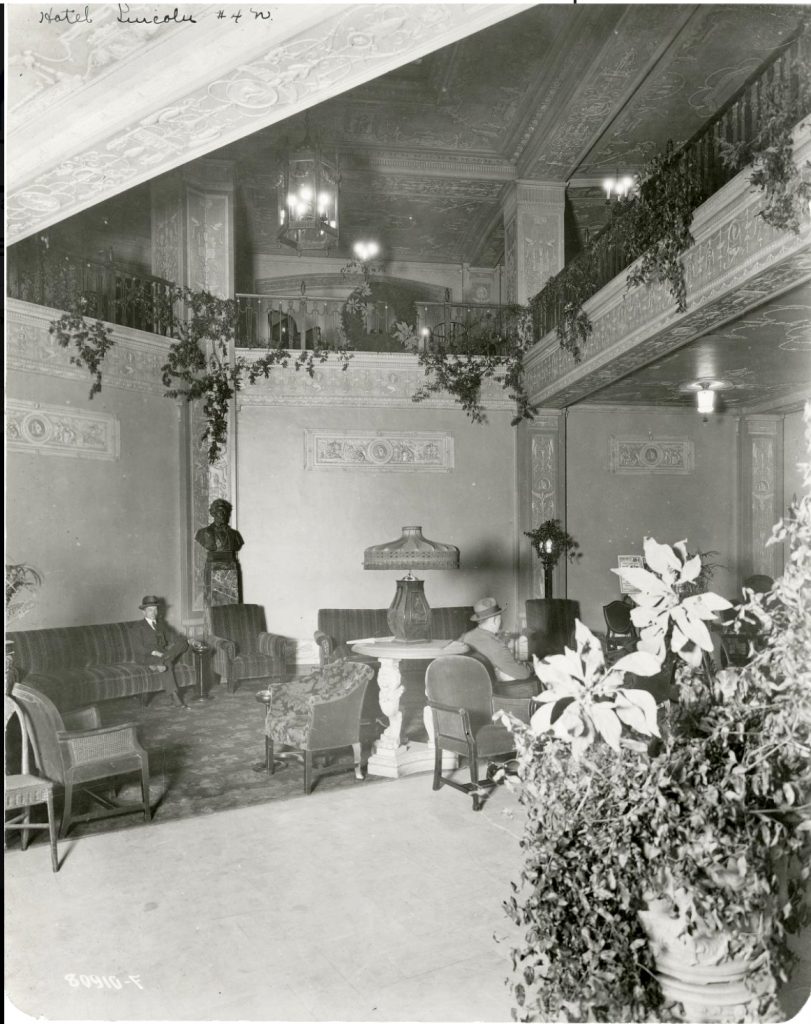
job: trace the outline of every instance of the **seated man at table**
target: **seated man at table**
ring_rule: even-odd
[[[530,666],[517,661],[508,647],[507,642],[500,634],[502,619],[502,611],[494,597],[485,597],[474,604],[474,614],[470,619],[476,623],[476,627],[462,635],[460,639],[476,652],[489,664],[496,679],[493,689],[496,694],[509,697],[527,697],[536,696],[540,690],[540,685]]]

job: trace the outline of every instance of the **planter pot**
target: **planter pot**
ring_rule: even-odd
[[[782,1019],[774,998],[774,987],[769,978],[754,970],[753,965],[748,959],[728,956],[730,936],[727,932],[709,932],[688,936],[681,919],[670,914],[668,901],[651,901],[648,910],[639,912],[639,916],[656,962],[657,976],[669,1010],[676,1019],[694,1022],[778,1021]]]

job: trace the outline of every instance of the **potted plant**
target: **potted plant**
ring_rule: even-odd
[[[538,676],[547,688],[528,727],[504,716],[516,739],[519,772],[513,783],[527,812],[524,868],[505,909],[524,930],[524,945],[513,950],[515,1014],[521,1020],[779,1019],[777,983],[785,980],[793,960],[788,936],[809,919],[804,895],[811,869],[804,862],[811,822],[808,804],[811,738],[811,493],[806,494],[794,519],[776,526],[773,541],[790,543],[788,567],[770,595],[753,595],[738,614],[764,623],[759,649],[744,668],[715,670],[707,622],[730,604],[713,593],[689,593],[701,570],[701,557],[688,555],[686,546],[645,542],[646,569],[616,570],[637,588],[632,616],[641,634],[638,650],[607,668],[599,642],[578,622],[575,649],[535,664]],[[669,653],[678,658],[677,702],[654,713],[655,701],[643,688]]]
[[[35,605],[34,596],[42,584],[42,577],[38,570],[26,563],[5,564],[5,594],[6,626],[25,615]],[[13,639],[6,639],[4,655],[4,692],[8,695],[15,681],[13,662]]]

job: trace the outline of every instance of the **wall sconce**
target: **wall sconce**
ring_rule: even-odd
[[[606,193],[606,202],[610,202],[612,195],[618,198],[627,196],[634,184],[634,179],[629,175],[620,176],[618,170],[614,177],[604,179],[603,183],[603,187]]]
[[[679,391],[687,393],[695,393],[698,413],[703,417],[704,422],[707,422],[708,418],[715,410],[715,398],[716,392],[731,388],[732,384],[728,381],[714,378],[701,378],[694,381],[687,382],[681,385]]]
[[[355,255],[362,263],[375,258],[379,252],[379,247],[377,243],[373,241],[356,241],[353,247],[353,251]]]

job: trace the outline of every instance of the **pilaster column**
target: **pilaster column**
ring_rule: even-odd
[[[739,433],[740,481],[740,504],[741,520],[739,560],[741,569],[741,580],[752,574],[764,574],[775,578],[783,572],[784,553],[781,545],[766,546],[773,527],[783,514],[782,500],[783,496],[783,418],[778,415],[751,415],[741,419]]]
[[[566,482],[565,473],[566,433],[566,412],[549,410],[540,414],[530,423],[522,423],[517,429],[518,524],[519,576],[521,582],[520,613],[523,617],[523,601],[528,598],[545,597],[543,564],[532,549],[530,540],[523,534],[548,519],[559,519],[564,529],[566,524]],[[566,597],[566,558],[561,558],[554,572],[554,594],[559,597]]]
[[[564,267],[564,224],[565,184],[519,180],[508,185],[503,205],[505,237],[505,301],[524,304],[542,288],[548,279]]]
[[[234,297],[234,231],[235,185],[234,164],[230,161],[206,159],[157,179],[151,186],[152,222],[152,273],[198,291],[207,291],[220,298]],[[227,447],[214,465],[208,463],[207,444],[202,439],[206,426],[200,403],[184,404],[182,412],[180,465],[182,469],[181,507],[182,541],[182,616],[185,625],[201,622],[204,615],[204,575],[205,553],[194,541],[195,532],[209,522],[208,507],[215,498],[225,498],[235,507],[230,524],[237,527],[236,488],[236,416],[233,407],[230,415]]]

